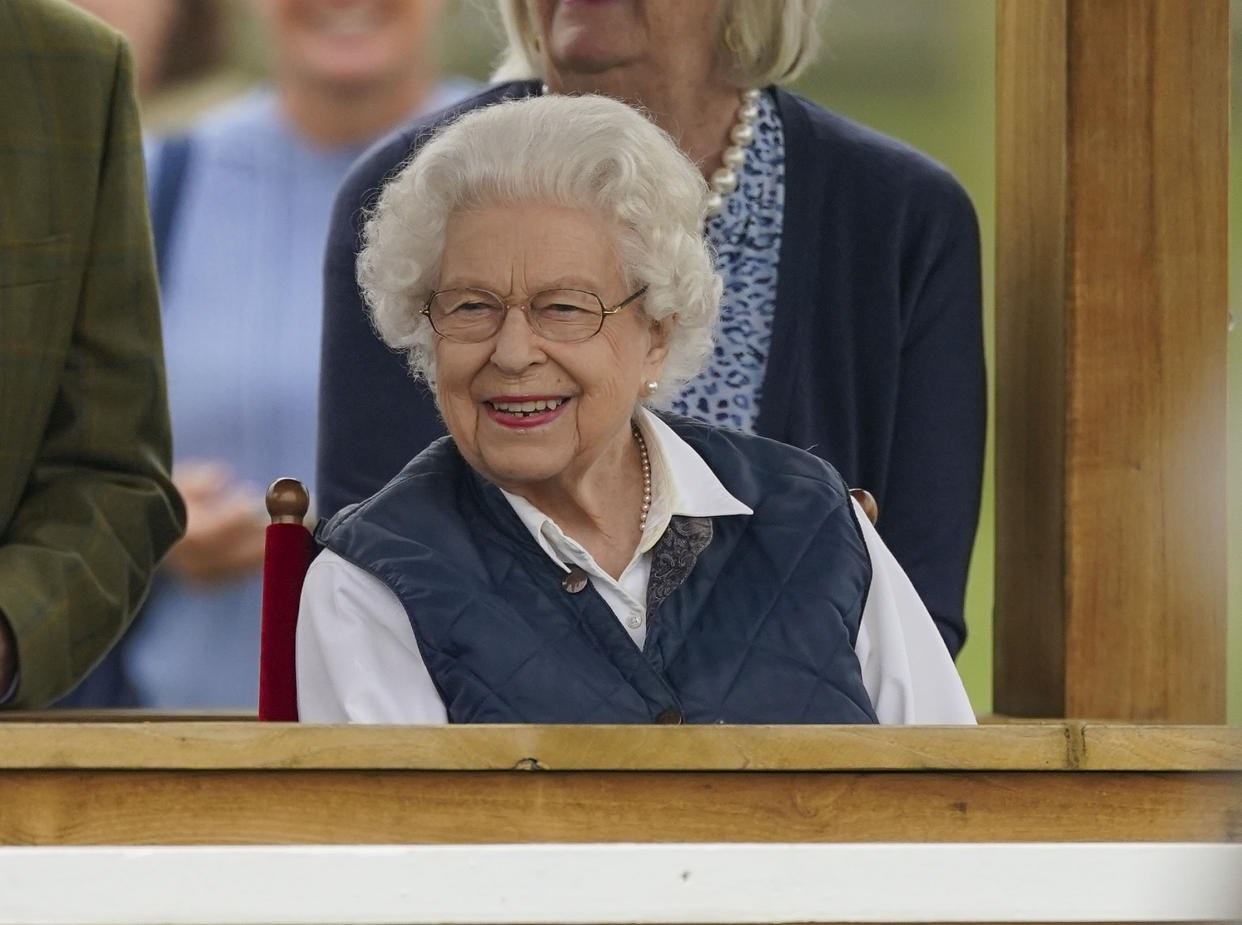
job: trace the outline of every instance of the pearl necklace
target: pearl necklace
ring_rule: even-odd
[[[738,187],[740,173],[746,159],[747,148],[754,142],[756,135],[754,124],[758,120],[760,91],[754,88],[741,91],[737,120],[730,131],[731,144],[722,152],[722,166],[713,172],[709,180],[709,192],[705,200],[704,211],[708,220],[723,212],[725,198]]]
[[[708,182],[709,190],[704,202],[705,219],[711,219],[723,211],[725,197],[735,190],[739,183],[740,172],[745,162],[747,149],[754,141],[756,136],[754,125],[759,115],[760,90],[752,88],[740,92],[737,119],[729,134],[731,144],[722,151],[721,167],[714,171]],[[543,82],[540,86],[540,94],[546,96],[551,94],[547,84]]]
[[[638,446],[643,477],[643,498],[641,506],[639,520],[640,530],[645,530],[652,499],[652,485],[649,455],[645,441],[637,425],[633,424],[633,434]]]

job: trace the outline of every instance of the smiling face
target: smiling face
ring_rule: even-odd
[[[521,307],[536,293],[556,287],[595,291],[609,308],[631,295],[619,266],[612,227],[580,210],[540,204],[497,205],[453,214],[447,227],[438,289],[479,288],[498,294],[511,306],[499,331],[484,343],[468,344],[438,339],[435,346],[436,390],[443,418],[460,451],[473,468],[500,487],[533,501],[544,490],[569,490],[588,481],[604,484],[619,473],[631,444],[630,421],[646,380],[658,379],[666,352],[664,326],[654,324],[641,310],[641,300],[606,318],[598,335],[577,343],[556,343],[536,336]]]
[[[277,49],[280,67],[294,79],[341,88],[367,87],[404,78],[418,61],[444,0],[256,0],[270,27]]]

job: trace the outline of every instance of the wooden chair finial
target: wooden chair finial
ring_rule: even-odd
[[[273,524],[286,523],[302,524],[309,508],[309,495],[303,483],[296,479],[286,477],[278,479],[269,486],[266,495],[266,508]]]
[[[874,525],[878,517],[878,506],[873,495],[869,491],[859,488],[854,488],[849,491],[850,495],[857,501],[873,525]]]

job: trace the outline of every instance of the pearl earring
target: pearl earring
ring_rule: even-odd
[[[658,380],[649,380],[644,385],[645,391],[647,396],[653,395],[654,393],[658,391],[660,384]]]

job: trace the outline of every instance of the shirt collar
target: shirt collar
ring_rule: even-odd
[[[700,455],[665,423],[645,408],[640,410],[635,420],[647,446],[652,478],[652,504],[637,554],[647,553],[665,532],[673,516],[710,517],[753,514],[752,510],[728,491]],[[554,521],[529,502],[519,496],[500,489],[521,521],[544,552],[568,570],[565,561],[576,562],[586,553],[577,542],[563,533]]]

